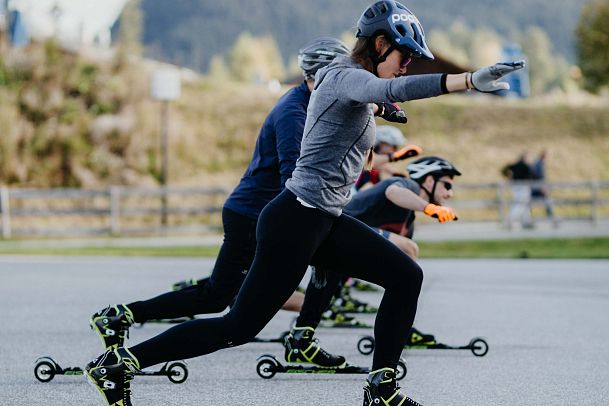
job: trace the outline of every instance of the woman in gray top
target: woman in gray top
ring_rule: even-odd
[[[418,265],[398,248],[364,224],[341,212],[350,198],[350,190],[366,162],[374,143],[375,127],[371,103],[401,102],[471,89],[490,91],[504,89],[508,84],[496,81],[502,76],[523,66],[523,62],[498,64],[474,72],[454,75],[438,74],[403,77],[411,58],[433,59],[419,21],[406,7],[392,0],[382,0],[369,6],[358,21],[357,42],[350,57],[337,57],[332,64],[317,73],[315,89],[310,100],[299,159],[285,190],[264,208],[258,220],[256,255],[234,305],[228,313],[221,317],[185,322],[149,340],[130,348],[122,347],[103,354],[87,366],[87,375],[111,405],[123,400],[124,405],[130,404],[130,381],[137,370],[163,362],[194,357],[249,342],[273,317],[301,281],[309,264],[329,269],[348,270],[348,275],[375,283],[385,288],[375,323],[376,350],[364,392],[364,404],[411,405],[418,404],[401,393],[395,379],[395,370],[408,332],[414,320],[423,274]],[[286,225],[293,233],[285,233]]]

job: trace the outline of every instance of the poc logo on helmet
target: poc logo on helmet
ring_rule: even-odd
[[[418,22],[417,17],[411,14],[392,14],[391,18],[393,23],[400,22],[400,21],[413,23],[417,23]]]

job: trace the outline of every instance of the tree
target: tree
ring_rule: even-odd
[[[576,31],[576,46],[578,61],[580,67],[584,78],[584,87],[588,90],[595,92],[599,91],[603,87],[609,85],[609,26],[607,22],[609,19],[609,0],[597,0],[584,6],[580,18]]]
[[[247,82],[265,82],[272,79],[283,79],[285,72],[281,56],[276,43],[271,36],[259,37],[253,37],[250,33],[244,32],[238,37],[234,46],[227,57],[229,68],[232,74],[237,80]]]
[[[568,64],[563,56],[553,50],[553,46],[546,32],[538,27],[534,26],[528,28],[522,36],[520,36],[519,41],[528,60],[528,66],[530,74],[531,90],[531,94],[539,94],[547,92],[557,88],[564,88],[569,75],[569,68]]]
[[[128,55],[142,55],[143,17],[140,5],[141,0],[128,0],[122,13],[120,20],[119,43],[122,52]]]

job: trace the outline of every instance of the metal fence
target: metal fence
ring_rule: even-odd
[[[3,239],[33,237],[122,236],[221,232],[221,207],[230,190],[225,188],[180,188],[174,187],[151,189],[147,188],[117,187],[90,190],[61,188],[53,189],[23,189],[1,187],[0,192],[1,235]],[[587,219],[594,223],[603,218],[609,218],[609,182],[549,182],[543,184],[551,197],[557,220]],[[448,204],[457,210],[461,222],[470,221],[505,222],[512,202],[509,182],[481,184],[456,184],[455,197]],[[533,215],[537,217],[544,216],[544,207],[533,199],[532,204]],[[531,187],[543,186],[537,182],[530,182]]]

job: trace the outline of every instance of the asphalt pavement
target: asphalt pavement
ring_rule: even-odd
[[[426,406],[433,405],[609,405],[609,261],[493,260],[422,260],[425,277],[416,324],[419,329],[435,334],[439,341],[452,344],[465,344],[474,336],[484,336],[491,349],[485,357],[475,357],[468,351],[412,350],[405,352],[409,373],[401,384],[405,392]],[[144,299],[165,291],[176,280],[207,275],[214,263],[209,259],[13,256],[0,256],[0,304],[2,311],[0,337],[0,405],[102,405],[101,396],[82,377],[58,376],[48,383],[40,383],[34,379],[34,362],[38,356],[51,355],[63,366],[82,366],[101,352],[101,340],[88,328],[88,318],[95,311],[108,304]],[[134,405],[361,405],[364,375],[278,375],[270,380],[263,380],[255,373],[256,357],[267,352],[282,357],[282,347],[277,344],[252,343],[187,361],[190,375],[184,384],[173,384],[163,377],[137,377],[132,384]],[[357,352],[357,339],[372,330],[338,329],[319,329],[317,335],[327,350],[345,355],[351,364],[370,366],[371,358]],[[294,314],[281,311],[259,336],[276,337],[287,328]],[[139,329],[132,328],[128,345],[138,343],[165,330],[163,325],[147,325]],[[359,298],[378,305],[382,293],[355,292]],[[374,323],[374,315],[360,315],[361,320]]]

